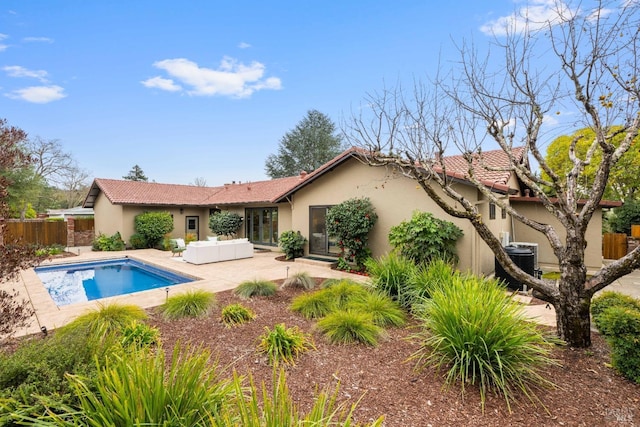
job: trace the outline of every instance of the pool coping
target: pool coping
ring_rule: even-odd
[[[285,278],[287,274],[292,274],[303,271],[317,277],[338,278],[348,277],[363,282],[366,278],[319,266],[293,262],[282,262],[274,259],[282,253],[274,252],[254,252],[255,257],[208,264],[195,265],[184,262],[181,257],[172,256],[170,252],[153,249],[142,250],[113,252],[85,252],[73,257],[56,259],[43,262],[41,266],[65,264],[123,258],[129,258],[194,278],[194,282],[172,285],[168,294],[164,287],[123,295],[58,307],[54,302],[33,268],[21,271],[18,279],[9,283],[9,287],[16,289],[20,296],[30,300],[35,313],[33,320],[29,326],[17,330],[15,335],[20,336],[39,333],[43,325],[50,331],[66,324],[87,311],[108,303],[134,304],[146,309],[161,305],[169,295],[193,289],[201,289],[213,292],[220,292],[232,289],[245,280],[276,280]]]

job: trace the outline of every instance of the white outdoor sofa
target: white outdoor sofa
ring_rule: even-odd
[[[187,245],[186,249],[182,254],[184,261],[194,264],[202,264],[219,262],[238,259],[253,257],[254,249],[253,244],[246,238],[239,239],[218,241],[216,240],[191,242]]]

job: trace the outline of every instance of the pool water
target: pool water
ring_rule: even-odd
[[[193,281],[194,279],[128,258],[42,267],[36,267],[35,271],[56,304],[61,306],[147,290],[165,287]]]

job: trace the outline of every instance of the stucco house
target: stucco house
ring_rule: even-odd
[[[238,213],[245,219],[240,235],[249,239],[257,247],[276,248],[279,233],[288,230],[297,230],[309,240],[304,254],[323,256],[336,256],[339,250],[326,232],[325,216],[330,207],[353,197],[369,197],[380,218],[370,235],[370,247],[377,258],[390,250],[387,236],[391,227],[411,218],[412,213],[417,210],[430,212],[436,216],[454,223],[463,230],[464,235],[458,242],[459,268],[479,274],[491,274],[495,267],[493,254],[477,234],[468,221],[451,217],[438,207],[414,181],[391,167],[371,167],[362,161],[363,151],[352,147],[311,173],[302,172],[299,176],[256,182],[234,183],[216,187],[203,187],[105,179],[94,179],[83,206],[95,210],[95,233],[114,234],[117,230],[126,241],[134,232],[134,216],[145,211],[169,211],[174,219],[174,237],[181,237],[192,232],[202,241],[208,233],[208,216],[220,209]],[[538,245],[538,259],[540,263],[557,263],[544,237],[511,220],[507,214],[488,200],[472,185],[463,178],[467,162],[460,156],[444,157],[448,172],[455,180],[456,189],[476,204],[495,235],[506,241],[532,242]],[[528,195],[513,173],[492,170],[476,171],[487,188],[502,195],[516,208],[541,221],[553,223],[553,219],[537,199]],[[599,209],[590,225],[586,261],[588,267],[600,267],[602,262],[601,250],[602,238],[601,231],[602,209]],[[500,150],[483,152],[483,163],[493,166],[508,165],[507,155]],[[515,153],[522,156],[521,150]]]

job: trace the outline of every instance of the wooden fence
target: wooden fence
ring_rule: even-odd
[[[627,235],[623,233],[604,233],[603,236],[603,257],[606,259],[619,259],[627,254]]]
[[[57,244],[66,246],[67,240],[67,223],[63,221],[29,220],[23,221],[7,221],[5,241],[17,240],[18,238],[22,243],[31,244],[37,244],[47,246]]]
[[[48,246],[56,244],[66,246],[89,245],[93,238],[94,222],[94,218],[80,218],[76,219],[69,219],[68,221],[39,219],[21,221],[19,220],[7,220],[5,232],[4,241],[20,240],[23,244],[35,244]]]

